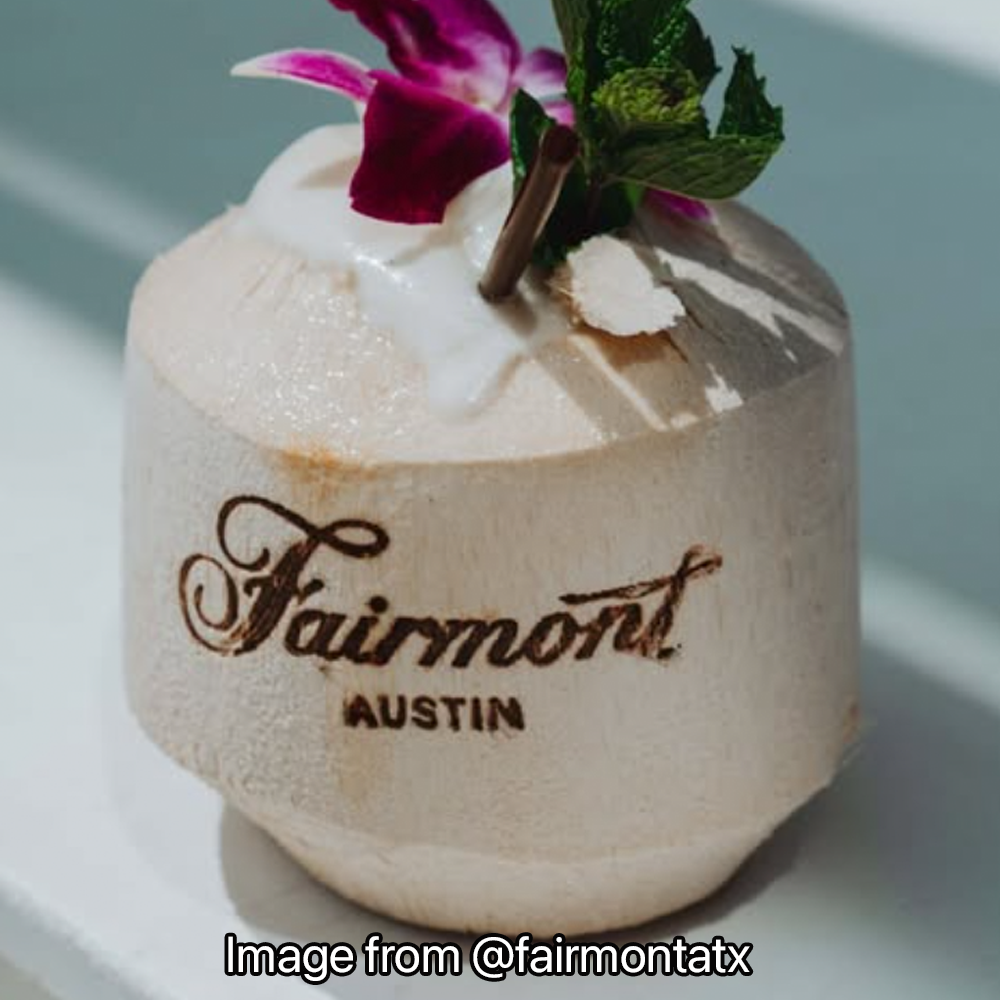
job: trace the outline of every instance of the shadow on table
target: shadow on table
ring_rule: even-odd
[[[760,850],[725,891],[695,908],[637,930],[605,936],[615,942],[667,940],[681,933],[691,940],[709,940],[717,932],[731,940],[752,941],[758,931],[801,938],[804,921],[815,921],[816,906],[865,934],[890,926],[908,949],[943,949],[961,962],[985,968],[995,953],[994,931],[1000,924],[1000,879],[996,865],[996,846],[1000,841],[1000,795],[995,794],[1000,766],[1000,719],[994,707],[976,703],[871,652],[867,655],[867,712],[873,724],[865,744],[831,791],[804,810]],[[397,924],[365,911],[310,882],[276,899],[266,891],[268,883],[288,885],[294,864],[268,837],[230,809],[220,823],[221,856],[228,891],[239,914],[268,940],[349,942],[359,947],[370,932],[379,931],[387,941],[420,943],[443,937]],[[408,996],[465,994],[472,982],[467,976],[460,980],[368,980],[362,975],[326,984],[326,993],[347,998],[396,995],[404,982]],[[511,979],[507,986],[525,996],[552,995],[546,980]],[[573,992],[587,994],[605,989],[599,980],[577,980]]]

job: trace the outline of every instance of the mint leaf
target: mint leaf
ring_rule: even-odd
[[[695,132],[707,137],[708,129],[699,84],[693,75],[685,69],[674,66],[666,69],[649,68],[624,70],[602,85],[594,95],[592,103],[602,135],[606,152],[638,135],[653,141],[667,142],[672,135]]]
[[[597,31],[597,47],[602,57],[607,76],[616,75],[628,69],[648,67],[657,51],[657,36],[686,4],[688,0],[603,0],[600,4],[601,13]]]
[[[656,51],[649,64],[657,67],[682,66],[695,76],[703,95],[721,71],[715,56],[714,46],[703,30],[697,18],[684,8],[676,14],[657,36]]]
[[[775,150],[773,141],[733,136],[718,136],[708,139],[692,136],[677,139],[666,144],[656,143],[635,144],[619,153],[611,172],[616,179],[654,189],[669,191],[702,200],[723,200],[735,197],[756,181],[773,157]]]
[[[578,161],[569,175],[553,214],[536,248],[535,263],[548,269],[558,266],[572,249],[591,236],[620,229],[631,221],[642,195],[642,188],[627,184],[594,185],[590,181],[583,161]],[[515,194],[519,191],[537,155],[542,137],[554,123],[541,103],[524,91],[519,91],[513,100],[511,120],[512,153],[515,178]]]
[[[691,72],[704,93],[719,71],[712,44],[702,30],[696,18],[687,9],[691,0],[602,0],[597,46],[603,60],[606,78],[632,68],[679,66]]]
[[[742,135],[774,139],[779,145],[784,141],[783,120],[783,110],[771,104],[766,95],[766,80],[756,73],[755,57],[744,49],[735,48],[736,63],[726,92],[724,109],[719,128],[719,135]]]
[[[737,196],[758,178],[784,142],[783,112],[767,98],[766,81],[757,72],[753,55],[738,48],[719,123],[714,133],[704,106],[707,91],[720,72],[713,45],[690,8],[692,0],[552,0],[568,61],[567,95],[572,103],[584,153],[572,172],[538,249],[537,260],[551,267],[564,258],[568,250],[589,237],[628,225],[647,189],[665,190],[697,199],[720,200]],[[540,140],[551,122],[542,105],[526,94],[518,94],[513,104],[511,130],[516,184],[521,185],[536,154]]]
[[[601,3],[607,0],[552,0],[558,26],[563,39],[568,65],[567,92],[577,111],[579,118],[585,117],[591,94],[599,83],[603,73],[603,62],[597,49],[597,40]]]
[[[563,260],[571,247],[580,242],[584,237],[580,222],[586,214],[588,183],[583,164],[578,161],[569,175],[553,214],[536,247],[535,260],[541,267],[552,268]],[[515,180],[515,196],[520,190],[537,155],[541,141],[546,132],[555,122],[549,116],[540,102],[523,90],[519,90],[513,99],[511,117],[511,141]]]
[[[543,135],[553,122],[540,102],[525,91],[519,89],[513,98],[511,116],[511,149],[515,178],[515,194],[519,191],[537,154]]]
[[[757,75],[752,55],[737,49],[735,70],[727,89],[723,115],[716,135],[712,135],[703,106],[700,84],[692,72],[675,64],[669,67],[625,70],[601,86],[591,100],[600,130],[600,151],[606,174],[610,179],[709,200],[721,200],[737,196],[758,178],[783,143],[783,112],[767,101],[765,81]]]

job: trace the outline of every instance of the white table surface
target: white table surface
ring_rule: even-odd
[[[61,1000],[219,1000],[305,996],[306,987],[293,981],[226,980],[221,971],[222,935],[231,930],[243,939],[361,941],[373,929],[396,941],[420,936],[356,909],[315,885],[269,841],[159,754],[140,734],[124,707],[118,650],[118,471],[120,459],[119,345],[17,278],[0,274],[0,439],[3,457],[0,521],[0,952]],[[835,789],[784,830],[723,896],[705,906],[624,939],[711,938],[714,933],[755,942],[755,977],[740,986],[742,996],[995,998],[1000,992],[1000,625],[991,613],[941,586],[873,558],[867,569],[866,610],[869,737]],[[0,192],[70,216],[66,224],[133,260],[171,241],[180,224],[85,172],[59,177],[60,164],[33,160],[33,150],[0,141]],[[907,31],[944,32],[949,57],[957,58],[954,24],[962,24],[962,58],[990,61],[975,55],[998,11],[970,1],[968,19],[955,17],[960,3],[947,5],[948,27],[926,28],[939,5],[898,2],[877,9],[913,13]],[[484,985],[468,976],[463,981],[349,980],[318,989],[321,996],[462,996]],[[629,982],[636,995],[713,995],[729,987],[719,981]],[[0,999],[19,1000],[28,988],[0,965]],[[552,996],[552,983],[525,980],[503,987],[524,996]],[[605,995],[605,983],[573,982],[574,994]],[[52,189],[70,193],[63,208],[48,197]],[[871,6],[842,1],[863,19]]]

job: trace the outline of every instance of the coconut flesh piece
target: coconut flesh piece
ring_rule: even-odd
[[[508,307],[480,311],[473,278],[509,202],[509,176],[484,178],[441,230],[360,231],[344,206],[359,133],[337,127],[313,133],[277,160],[246,206],[232,210],[155,263],[138,289],[129,332],[126,494],[126,658],[131,705],[151,738],[268,831],[315,875],[348,897],[404,920],[457,930],[581,934],[634,925],[693,902],[716,890],[784,819],[831,781],[858,722],[857,536],[853,381],[848,320],[835,286],[788,237],[738,204],[718,207],[714,230],[644,216],[636,245],[657,306],[616,303],[613,283],[578,295],[591,317],[579,324],[561,296],[529,284]],[[592,326],[658,325],[665,287],[685,305],[669,336],[609,337]],[[591,287],[601,244],[585,253],[576,279]],[[669,598],[673,623],[666,636],[652,625]]]
[[[686,309],[674,291],[657,280],[656,270],[641,258],[639,247],[627,240],[610,236],[601,236],[590,240],[570,255],[566,266],[556,283],[565,291],[575,316],[592,328],[619,337],[630,337],[645,334],[655,334],[670,330],[686,315]]]

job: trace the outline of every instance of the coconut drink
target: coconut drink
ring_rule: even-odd
[[[849,322],[837,288],[794,241],[732,199],[758,175],[781,143],[781,122],[748,55],[739,51],[720,128],[709,129],[700,101],[716,72],[712,47],[685,3],[666,4],[641,38],[627,30],[629,5],[555,3],[570,63],[547,49],[526,54],[489,3],[335,0],[385,41],[398,75],[368,70],[346,56],[309,50],[278,53],[241,67],[243,73],[294,78],[342,93],[363,106],[363,124],[320,127],[279,155],[248,198],[152,265],[136,294],[129,333],[126,486],[126,662],[130,703],[150,738],[274,838],[318,879],[351,900],[406,921],[454,931],[577,935],[632,926],[692,904],[721,888],[781,823],[832,781],[858,720],[857,514],[853,379]]]

